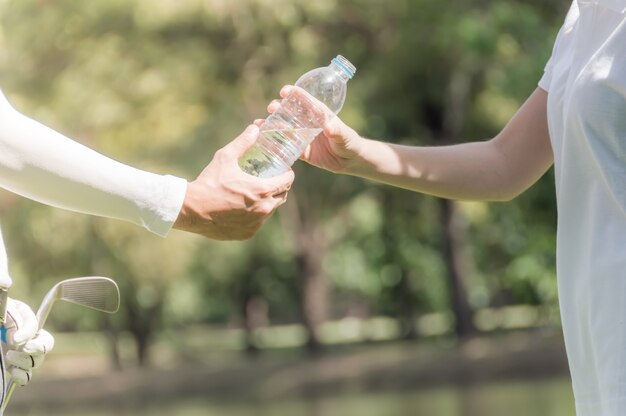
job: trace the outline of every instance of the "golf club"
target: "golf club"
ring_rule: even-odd
[[[67,279],[56,284],[45,296],[36,314],[39,323],[38,330],[43,328],[53,306],[57,300],[76,304],[88,308],[108,313],[114,313],[119,309],[120,301],[119,289],[116,283],[110,278],[92,276]],[[0,412],[2,414],[10,399],[15,386],[12,378],[7,385],[5,402]]]

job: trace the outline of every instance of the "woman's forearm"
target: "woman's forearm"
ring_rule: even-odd
[[[363,163],[349,173],[380,182],[414,191],[451,199],[488,200],[507,200],[512,196],[511,186],[505,181],[506,172],[496,147],[489,141],[438,147],[425,147],[405,146],[369,140],[363,153]]]
[[[343,172],[415,191],[452,199],[485,200],[508,200],[522,192],[539,179],[552,163],[553,158],[547,123],[546,110],[547,92],[537,89],[498,136],[487,141],[437,147],[423,147],[405,146],[363,139],[354,140],[354,153],[358,155]]]

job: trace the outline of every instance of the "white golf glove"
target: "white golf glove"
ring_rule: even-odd
[[[38,332],[38,320],[29,306],[20,301],[9,298],[7,304],[6,322],[2,330],[2,344],[7,374],[11,375],[15,384],[22,386],[28,383],[31,379],[33,369],[39,366],[43,362],[45,354],[52,350],[54,343],[54,338],[50,333],[43,329]]]

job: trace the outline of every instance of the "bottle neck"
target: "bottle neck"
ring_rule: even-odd
[[[349,81],[352,77],[347,71],[338,64],[333,62],[334,63],[331,63],[329,67],[345,82]]]

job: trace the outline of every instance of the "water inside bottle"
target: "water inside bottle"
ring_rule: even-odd
[[[262,131],[257,142],[244,156],[240,161],[239,165],[246,173],[263,178],[267,178],[276,176],[288,170],[293,163],[300,155],[303,149],[302,148],[314,140],[317,135],[321,133],[322,128],[286,128],[282,129],[273,129]]]
[[[284,164],[279,158],[269,154],[257,143],[247,151],[239,161],[239,165],[242,170],[247,173],[254,176],[265,178],[276,176],[286,171],[289,167]]]
[[[264,146],[269,149],[274,153],[278,155],[287,163],[292,164],[300,155],[307,145],[313,141],[317,135],[321,133],[322,128],[286,128],[282,129],[273,129],[262,131],[261,134],[266,140],[261,139]]]

